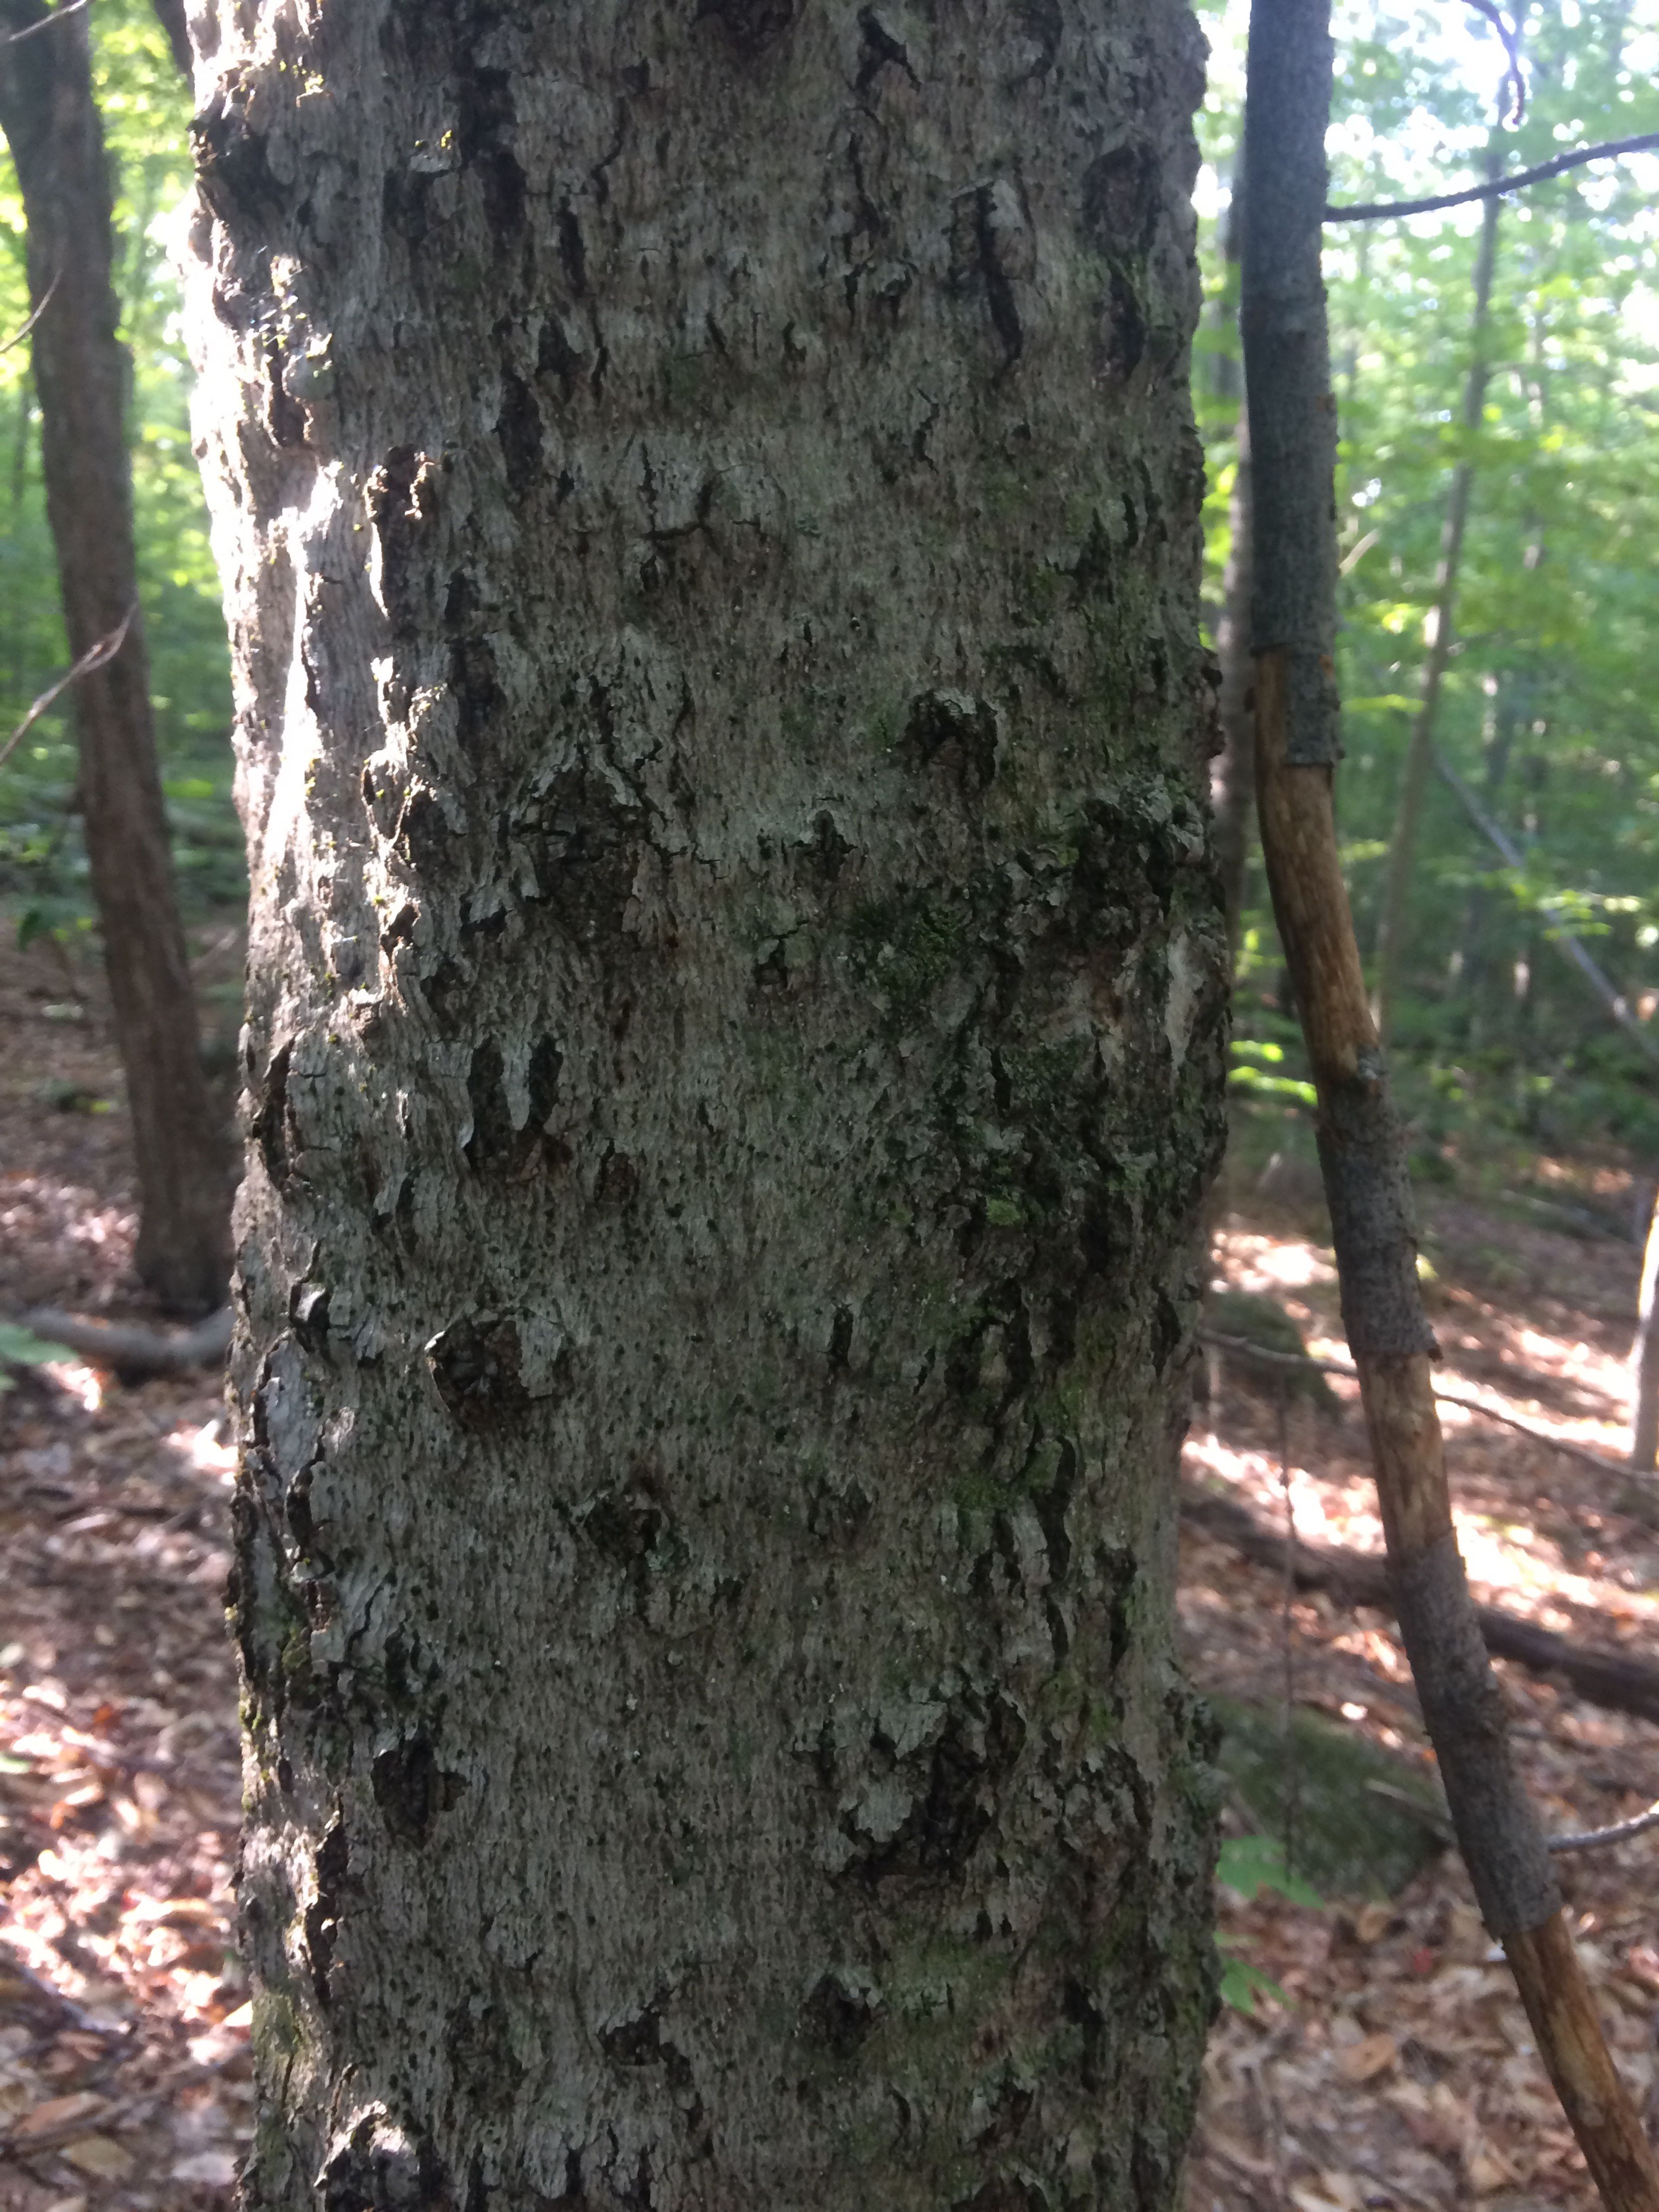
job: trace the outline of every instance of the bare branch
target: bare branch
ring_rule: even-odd
[[[96,641],[58,681],[35,699],[23,720],[0,749],[1,768],[33,724],[46,711],[65,689],[83,676],[107,665],[118,654],[138,611],[138,602],[135,599],[118,627]]]
[[[1392,219],[1439,210],[1510,192],[1545,180],[1591,161],[1659,149],[1659,133],[1650,133],[1571,150],[1534,167],[1451,193],[1414,200],[1327,206],[1324,211],[1325,222]]]
[[[52,1308],[37,1308],[23,1318],[22,1325],[45,1340],[61,1345],[91,1363],[128,1376],[183,1372],[222,1363],[230,1340],[233,1312],[227,1305],[186,1330],[167,1330],[131,1324],[114,1323]]]
[[[1595,1849],[1616,1844],[1659,1826],[1659,1802],[1646,1811],[1626,1820],[1601,1828],[1548,1838],[1548,1847],[1553,1852],[1567,1852]]]
[[[1650,1063],[1659,1064],[1659,1048],[1575,932],[1557,923],[1551,934],[1559,951],[1580,971],[1611,1015]],[[1465,783],[1437,748],[1433,763],[1439,775],[1458,799],[1474,826],[1484,835],[1511,869],[1519,870],[1525,866],[1522,854],[1482,806]]]
[[[0,344],[0,355],[11,350],[33,331],[45,313],[56,292],[63,272],[61,267],[54,275],[44,295],[18,331]]]
[[[82,11],[91,4],[91,0],[66,0],[66,4],[58,6],[36,21],[20,30],[5,34],[0,44],[14,45],[33,36],[67,17]]]

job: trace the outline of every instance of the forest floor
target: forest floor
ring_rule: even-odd
[[[228,2204],[251,2116],[247,1990],[234,1948],[230,1889],[240,1808],[235,1669],[222,1615],[233,1462],[216,1377],[129,1385],[70,1360],[23,1376],[0,1409],[0,2212],[216,2212]],[[1188,2212],[1425,2212],[1471,2204],[1501,2212],[1586,2212],[1594,2201],[1454,1853],[1437,1848],[1430,1819],[1421,1866],[1396,1895],[1332,1896],[1318,1905],[1220,1891],[1223,1941],[1278,1990],[1223,2012],[1212,2039]],[[1634,1321],[1638,1251],[1616,1233],[1627,1179],[1616,1164],[1539,1163],[1533,1179],[1559,1204],[1431,1187],[1425,1204],[1446,1376],[1503,1409],[1618,1459],[1626,1445],[1625,1352]],[[131,1172],[108,1027],[96,979],[42,950],[0,952],[0,1317],[44,1303],[131,1314]],[[1659,1519],[1626,1485],[1472,1416],[1451,1415],[1448,1432],[1463,1549],[1480,1595],[1588,1643],[1650,1651],[1659,1602]],[[1207,1692],[1266,1714],[1322,1711],[1419,1778],[1432,1765],[1391,1620],[1311,1595],[1286,1606],[1282,1577],[1199,1535],[1184,1543],[1180,1609],[1188,1666]],[[1659,1799],[1659,1727],[1599,1709],[1515,1668],[1501,1667],[1527,1775],[1553,1829],[1602,1826]],[[1659,1833],[1562,1864],[1583,1956],[1638,2096],[1655,2097]],[[1241,1191],[1221,1240],[1226,1279],[1285,1304],[1322,1355],[1342,1356],[1334,1279],[1314,1194],[1285,1175]],[[1338,1381],[1334,1412],[1296,1404],[1287,1417],[1290,1502],[1301,1538],[1370,1548],[1380,1544],[1353,1388]],[[1226,1373],[1190,1431],[1184,1478],[1241,1499],[1273,1526],[1286,1511],[1273,1398]],[[202,977],[228,998],[239,949],[223,936],[204,952]],[[1237,1790],[1224,1818],[1235,1837],[1261,1825]]]

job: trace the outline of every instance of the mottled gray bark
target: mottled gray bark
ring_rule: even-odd
[[[149,694],[147,647],[137,604],[136,555],[125,405],[130,365],[117,333],[118,304],[112,283],[110,181],[93,87],[87,15],[55,21],[40,0],[5,0],[0,6],[0,123],[14,158],[27,216],[33,374],[41,416],[42,471],[72,661],[127,624],[125,642],[106,665],[78,678],[72,693],[78,738],[78,792],[116,1034],[126,1082],[140,1200],[136,1266],[140,1277],[167,1304],[191,1312],[215,1307],[225,1294],[228,1194],[221,1135],[200,1063],[196,1011],[174,889]]]
[[[232,619],[253,905],[236,1390],[243,1434],[234,1612],[246,1675],[249,1818],[241,1884],[262,2103],[251,2206],[888,2208],[1172,2207],[1211,1996],[1209,1769],[1171,1650],[1175,1459],[1196,1293],[1198,1212],[1220,1141],[1224,951],[1200,784],[1207,695],[1196,618],[1200,458],[1187,400],[1197,33],[1165,0],[906,11],[732,0],[696,9],[381,0],[248,11],[228,1],[197,21],[202,207],[194,229],[204,451]]]

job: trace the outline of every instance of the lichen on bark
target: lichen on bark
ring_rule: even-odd
[[[244,1916],[265,2021],[252,2206],[656,2207],[1171,2208],[1212,1991],[1206,1740],[1172,1660],[1173,1471],[1195,1307],[1198,1208],[1220,1143],[1224,948],[1200,792],[1209,697],[1196,629],[1199,461],[1186,389],[1197,32],[1166,0],[949,10],[317,0],[247,14],[225,0],[203,19],[196,290],[204,450],[236,645],[241,787],[255,880],[236,1388],[244,1431],[235,1601],[251,1716]]]

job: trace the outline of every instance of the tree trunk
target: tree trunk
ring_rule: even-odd
[[[200,425],[232,618],[253,903],[235,1393],[244,1435],[234,1595],[250,1732],[243,1902],[262,2107],[246,2201],[258,2212],[327,2207],[1173,2207],[1212,1989],[1206,1739],[1171,1662],[1175,1468],[1199,1282],[1198,1216],[1221,1141],[1225,949],[1201,801],[1208,695],[1197,628],[1200,459],[1187,393],[1198,35],[1183,11],[1134,1],[1110,26],[1078,3],[909,12],[740,0],[639,15],[594,0],[369,0],[270,19],[227,1],[193,17],[216,79],[198,123]]]
[[[1215,820],[1215,841],[1224,905],[1230,963],[1237,960],[1254,813],[1254,732],[1251,707],[1254,683],[1250,617],[1254,586],[1249,425],[1243,392],[1243,366],[1235,351],[1220,356],[1231,396],[1238,399],[1237,457],[1229,511],[1230,549],[1224,576],[1224,607],[1216,637],[1220,682],[1218,702],[1223,744],[1212,767],[1212,802]],[[1230,321],[1237,316],[1237,273],[1241,247],[1243,173],[1242,152],[1236,164],[1225,237]]]
[[[1419,823],[1431,766],[1440,692],[1452,650],[1462,552],[1474,474],[1474,453],[1467,449],[1452,472],[1434,597],[1426,627],[1427,652],[1419,708],[1413,726],[1402,772],[1396,818],[1389,845],[1377,942],[1376,1006],[1378,1032],[1386,1041],[1402,973],[1411,884]],[[1485,201],[1474,277],[1474,299],[1470,330],[1471,356],[1465,385],[1462,422],[1466,441],[1472,441],[1482,422],[1486,392],[1491,374],[1486,348],[1491,290],[1496,260],[1499,200],[1494,197]],[[1489,174],[1498,174],[1501,152],[1495,149],[1488,161]]]
[[[55,544],[70,653],[76,659],[118,629],[137,601],[131,477],[125,419],[128,360],[117,336],[117,303],[112,279],[110,185],[92,82],[87,15],[54,21],[39,0],[0,0],[0,31],[30,33],[0,47],[0,120],[15,163],[27,217],[29,298],[40,314],[31,337],[48,517]],[[79,792],[94,896],[101,927],[117,1042],[125,1073],[140,1197],[137,1272],[165,1304],[187,1311],[211,1308],[222,1297],[227,1271],[227,1190],[222,1146],[200,1062],[196,1012],[173,886],[149,690],[149,665],[141,620],[135,613],[122,647],[106,665],[80,678],[72,690],[79,739]]]
[[[1479,1037],[1481,1012],[1489,1000],[1495,960],[1490,940],[1495,900],[1491,886],[1482,882],[1472,887],[1468,896],[1456,961],[1456,990],[1467,1007],[1470,1036]],[[1488,814],[1496,817],[1516,735],[1524,718],[1522,702],[1530,698],[1529,686],[1510,671],[1499,671],[1491,679],[1491,704],[1483,738],[1480,797]]]
[[[1653,1474],[1659,1452],[1659,1195],[1656,1192],[1646,1233],[1640,1287],[1638,1330],[1631,1357],[1633,1389],[1630,1465],[1636,1473]]]

